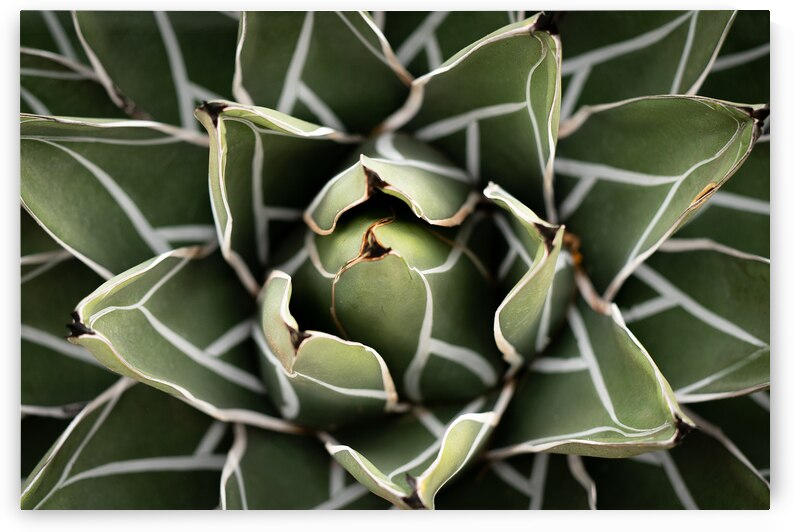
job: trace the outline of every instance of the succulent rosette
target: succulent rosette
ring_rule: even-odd
[[[769,506],[769,248],[768,13],[702,12],[497,13],[219,12],[23,12],[21,62],[23,508],[756,508]],[[71,312],[68,342],[61,331]]]

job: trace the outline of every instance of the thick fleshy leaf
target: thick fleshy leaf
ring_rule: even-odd
[[[28,415],[23,415],[21,422],[21,477],[24,484],[28,476],[70,423],[71,419],[66,419],[46,416]]]
[[[514,265],[522,272],[512,276],[513,286],[498,308],[494,318],[494,337],[505,359],[515,370],[545,348],[549,341],[551,331],[561,323],[574,292],[572,274],[560,252],[563,242],[564,228],[550,224],[543,220],[515,198],[496,185],[491,184],[484,191],[485,196],[504,209],[508,215],[497,214],[495,220],[508,245],[508,254],[499,269],[501,276],[507,277]]]
[[[376,494],[400,508],[434,508],[434,497],[443,485],[456,475],[477,456],[496,425],[513,392],[513,386],[510,382],[499,394],[480,398],[462,408],[449,406],[431,409],[415,408],[412,412],[380,424],[354,428],[335,434],[326,444],[327,451],[357,480]]]
[[[716,57],[722,43],[728,34],[736,11],[575,11],[563,14],[559,21],[560,36],[565,46],[565,59],[562,64],[562,73],[565,86],[562,103],[561,120],[569,118],[582,106],[608,103],[635,97],[662,94],[696,94]]]
[[[85,404],[113,383],[117,378],[93,358],[90,353],[81,347],[70,344],[66,339],[69,315],[81,298],[102,283],[101,278],[50,239],[23,210],[22,217],[21,300],[21,402],[23,414],[58,417],[71,417]]]
[[[40,115],[56,115],[111,118],[125,116],[124,112],[109,98],[95,73],[90,69],[63,56],[42,50],[27,48],[21,48],[20,53],[20,110],[25,113],[34,113]]]
[[[315,438],[271,432],[236,423],[234,427],[234,442],[224,466],[221,481],[221,509],[237,509],[384,509],[389,506],[387,502],[377,497],[349,476],[338,463],[329,457],[322,443]]]
[[[254,295],[258,293],[276,236],[284,232],[283,223],[299,220],[303,210],[322,186],[336,170],[350,148],[344,143],[353,140],[329,128],[311,124],[266,108],[251,107],[220,101],[204,105],[196,111],[196,116],[210,134],[209,173],[211,204],[224,258],[231,264],[246,287]]]
[[[769,480],[771,459],[770,454],[771,429],[770,406],[770,393],[766,391],[740,397],[687,405],[688,411],[697,424],[706,427],[719,437],[725,446],[735,454],[737,450],[749,461],[748,467],[754,468],[760,475]]]
[[[625,326],[616,307],[611,307],[611,315],[599,314],[580,302],[568,311],[568,327],[543,355],[532,362],[529,373],[519,388],[497,431],[489,457],[502,458],[518,454],[549,451],[562,453],[614,458],[634,455],[655,449],[671,447],[680,440],[692,424],[681,411],[668,384],[648,353]]]
[[[79,11],[74,13],[74,23],[82,45],[109,96],[121,107],[127,108],[131,114],[141,118],[149,118],[180,126],[185,129],[198,132],[200,128],[193,116],[193,110],[200,101],[229,97],[231,93],[238,21],[235,16],[216,11],[208,12]]]
[[[226,427],[177,400],[150,388],[138,385],[128,379],[122,379],[100,395],[80,412],[29,476],[22,492],[21,505],[23,509],[213,509],[218,503],[218,484],[225,457],[222,441]]]
[[[431,143],[443,151],[472,176],[496,182],[535,211],[542,213],[553,222],[555,217],[552,184],[552,165],[556,145],[560,98],[560,42],[557,36],[543,30],[544,19],[537,15],[527,20],[508,25],[464,48],[438,68],[413,82],[411,95],[405,106],[390,119],[390,126],[396,127],[409,120],[407,127],[418,140]]]
[[[265,383],[284,417],[316,428],[333,429],[339,426],[377,416],[395,409],[397,395],[392,377],[382,357],[374,350],[362,344],[346,341],[336,336],[317,331],[302,331],[288,309],[292,288],[292,279],[285,273],[275,270],[270,275],[259,298],[259,322],[254,330],[254,337],[260,353],[260,369]]]
[[[486,461],[473,467],[459,478],[454,479],[449,487],[441,491],[436,501],[436,509],[466,510],[470,509],[499,510],[554,509],[558,510],[595,509],[596,497],[595,485],[585,471],[580,456],[539,453],[528,455],[522,455],[503,460]]]
[[[687,437],[684,443],[672,450],[650,453],[623,460],[584,459],[584,466],[596,485],[599,509],[768,509],[770,502],[769,483],[747,464],[746,458],[720,438],[716,438],[707,432],[696,431]]]
[[[72,15],[70,11],[41,11],[21,10],[20,15],[20,47],[25,48],[33,48],[50,52],[57,54],[75,63],[90,65],[88,58],[83,50],[73,24]]]
[[[763,10],[743,10],[738,12],[735,21],[724,43],[716,60],[709,70],[708,75],[698,93],[703,95],[731,101],[760,103],[770,101],[770,12]]]
[[[503,370],[491,325],[495,303],[491,277],[470,246],[493,237],[491,227],[483,213],[475,213],[456,229],[431,228],[408,213],[376,209],[356,216],[343,218],[330,236],[319,236],[308,230],[304,239],[296,238],[304,247],[290,250],[293,255],[282,258],[285,270],[294,271],[293,311],[308,328],[334,331],[347,339],[362,343],[376,350],[386,363],[401,397],[417,401],[462,401],[481,395],[496,385]]]
[[[724,246],[757,256],[770,258],[770,135],[762,135],[757,141],[749,157],[735,175],[698,210],[689,222],[682,226],[668,243],[672,246],[679,246],[692,244]]]
[[[744,165],[731,179],[725,188],[713,194],[691,221],[662,245],[646,264],[640,266],[619,295],[620,305],[625,309],[624,318],[651,353],[675,391],[679,402],[696,402],[748,393],[768,386],[770,378],[770,312],[769,222],[769,142],[758,144]]]
[[[295,431],[294,425],[269,415],[273,410],[264,395],[265,389],[255,372],[255,357],[250,338],[254,305],[217,253],[205,258],[208,250],[195,247],[177,249],[154,258],[111,279],[80,302],[75,311],[70,341],[89,349],[98,360],[115,372],[135,379],[183,399],[196,408],[222,421],[237,421],[284,431]]]
[[[523,20],[525,16],[523,11],[458,11],[454,12],[440,11],[427,12],[395,11],[377,11],[372,13],[373,19],[394,48],[397,58],[414,75],[419,76],[437,68],[461,49],[506,25]]]
[[[385,38],[366,12],[244,12],[241,18],[238,39],[233,95],[240,104],[265,106],[296,117],[325,125],[339,131],[367,133],[403,103],[408,91],[406,86],[412,79],[398,61]]]
[[[146,121],[55,118],[32,115],[21,115],[21,195],[23,206],[58,243],[106,279],[155,255],[169,250],[172,246],[206,242],[214,238],[206,185],[206,138],[171,126]]]
[[[658,96],[635,99],[581,110],[569,123],[569,128],[561,133],[558,155],[554,163],[561,202],[560,213],[569,230],[580,237],[584,266],[595,287],[610,301],[628,276],[735,172],[747,156],[760,132],[760,122],[767,114],[765,109],[747,108],[699,97],[673,96]]]
[[[305,212],[304,220],[317,234],[326,235],[332,233],[338,220],[345,212],[366,201],[379,191],[397,198],[409,205],[415,215],[429,224],[448,227],[458,225],[473,211],[481,196],[472,189],[471,176],[454,166],[441,154],[406,135],[387,133],[361,148],[362,153],[358,161],[329,180]]]
[[[704,243],[671,239],[645,264],[639,266],[619,295],[620,304],[625,311],[624,318],[639,339],[652,355],[674,390],[679,402],[699,402],[749,393],[770,386],[770,266],[768,260],[718,248]]]

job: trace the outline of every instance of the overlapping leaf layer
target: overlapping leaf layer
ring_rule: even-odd
[[[769,19],[767,13],[705,12],[372,12],[22,12],[20,79],[21,211],[22,508],[414,509],[761,508],[769,507],[770,247]]]

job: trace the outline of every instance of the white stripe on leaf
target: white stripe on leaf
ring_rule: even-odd
[[[91,161],[71,149],[51,141],[38,140],[38,142],[46,143],[63,151],[73,158],[93,175],[117,203],[135,228],[143,241],[147,244],[154,253],[161,254],[170,250],[168,243],[154,230],[138,207],[130,197],[116,182],[108,173]]]
[[[745,342],[760,347],[768,347],[765,342],[757,338],[737,325],[709,310],[682,291],[661,275],[643,263],[635,270],[634,275],[662,295],[685,309],[688,313],[714,328]]]
[[[23,323],[21,326],[21,339],[30,342],[71,358],[78,361],[99,367],[103,367],[85,348],[69,343],[65,338],[57,336],[45,331]]]
[[[292,57],[286,73],[281,93],[276,107],[278,111],[287,114],[292,114],[298,95],[298,89],[309,50],[312,35],[314,19],[314,12],[308,11],[305,15]]]

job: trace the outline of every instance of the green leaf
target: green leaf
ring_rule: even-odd
[[[72,417],[83,404],[89,401],[115,381],[116,377],[102,366],[83,348],[70,344],[66,339],[69,314],[83,296],[101,284],[102,279],[51,240],[24,211],[22,215],[21,299],[21,405],[23,414],[63,417]]]
[[[556,144],[560,97],[560,43],[558,37],[540,29],[539,14],[527,20],[509,25],[462,49],[438,68],[413,82],[411,95],[405,106],[389,120],[389,127],[400,127],[404,122],[417,139],[431,144],[445,152],[456,163],[477,179],[484,178],[497,183],[535,211],[543,213],[554,223],[555,217],[552,183],[552,165]]]
[[[538,358],[530,364],[530,371],[520,386],[503,419],[488,456],[501,459],[518,454],[548,451],[589,456],[624,457],[674,445],[692,424],[681,411],[668,384],[648,353],[625,326],[616,307],[612,306],[610,315],[599,314],[580,302],[568,310],[568,329]]]
[[[388,209],[377,209],[342,219],[333,233],[322,237],[308,230],[301,249],[291,249],[292,258],[282,258],[286,271],[294,271],[294,312],[308,328],[334,331],[343,337],[372,347],[382,356],[394,378],[398,393],[415,401],[437,401],[466,400],[482,394],[496,385],[503,369],[493,337],[491,321],[495,304],[491,277],[471,247],[492,237],[491,227],[483,213],[475,213],[456,229],[432,228],[414,219],[413,215],[396,215]]]
[[[725,447],[735,453],[737,450],[749,460],[749,466],[756,470],[759,474],[769,481],[771,460],[770,453],[771,427],[770,406],[770,393],[766,391],[729,399],[692,404],[687,406],[690,416],[700,425],[708,428],[722,440]]]
[[[22,491],[21,504],[22,509],[210,509],[217,505],[219,480],[225,457],[219,448],[226,426],[216,422],[177,400],[144,386],[134,386],[134,381],[122,379],[92,401],[71,423],[29,477]]]
[[[497,344],[505,359],[515,370],[545,348],[549,341],[551,331],[562,322],[574,290],[571,270],[566,267],[566,262],[560,255],[564,233],[564,228],[544,221],[519,201],[492,182],[484,191],[485,196],[504,209],[510,217],[497,213],[495,220],[508,245],[508,255],[499,269],[506,278],[511,259],[520,271],[518,281],[513,273],[513,286],[498,308],[494,318],[494,334]],[[526,271],[519,265],[523,261]]]
[[[124,112],[116,106],[108,96],[95,73],[90,69],[65,57],[47,51],[29,48],[20,48],[20,108],[22,112],[43,115],[59,115],[93,117],[125,117]]]
[[[566,84],[562,105],[561,120],[571,117],[581,106],[608,103],[635,97],[662,94],[697,94],[733,22],[736,11],[706,11],[577,11],[563,14],[559,23],[560,36],[565,45],[565,59],[562,64],[562,74]]]
[[[271,416],[272,409],[264,395],[264,387],[256,375],[254,350],[250,340],[253,303],[217,254],[207,255],[207,249],[195,247],[177,249],[154,258],[111,279],[80,302],[75,311],[72,342],[88,348],[97,359],[115,372],[135,379],[183,399],[194,407],[222,421],[237,421],[283,431],[297,431],[292,424]]]
[[[72,15],[70,11],[41,11],[21,10],[20,15],[20,48],[32,48],[57,54],[72,62],[84,65],[90,65],[89,61],[83,50],[73,24]]]
[[[210,134],[209,173],[211,203],[223,255],[234,269],[247,289],[254,295],[258,294],[271,250],[278,242],[272,237],[283,233],[283,223],[298,221],[310,200],[337,168],[350,148],[345,143],[354,140],[329,128],[314,125],[266,108],[244,106],[228,102],[212,102],[196,110],[196,116]],[[288,187],[284,186],[285,181],[292,184]]]
[[[513,391],[513,384],[507,384],[500,394],[476,399],[462,408],[448,406],[431,409],[416,407],[412,412],[377,425],[357,427],[335,434],[326,444],[327,451],[357,480],[376,494],[400,508],[434,508],[434,497],[443,485],[460,472],[481,450],[496,425]]]
[[[765,112],[698,97],[659,96],[636,99],[585,109],[569,121],[570,127],[561,134],[555,170],[561,198],[560,213],[569,230],[580,237],[584,266],[595,287],[609,302],[629,275],[736,171],[749,153],[759,133],[760,118]]]
[[[79,11],[74,14],[75,28],[94,69],[111,98],[121,107],[125,107],[136,117],[153,119],[180,126],[184,129],[197,132],[200,128],[193,116],[193,110],[200,101],[229,97],[232,83],[238,21],[233,17],[220,12],[183,12]]]
[[[639,266],[619,295],[620,305],[625,309],[624,318],[651,353],[670,382],[680,402],[696,402],[739,395],[768,387],[770,378],[770,316],[769,310],[770,286],[769,243],[769,142],[758,143],[746,163],[724,188],[711,195],[706,203],[684,227],[662,245],[646,264]]]
[[[508,24],[525,19],[523,11],[459,11],[455,12],[439,11],[427,12],[395,11],[383,12],[373,12],[373,18],[395,50],[397,58],[413,74],[419,76],[437,68],[461,49],[473,42]]]
[[[313,438],[276,433],[238,424],[234,424],[234,443],[229,453],[221,478],[221,509],[386,509],[388,503],[372,494],[363,486],[355,482],[338,463],[329,457],[322,443]]]
[[[58,418],[23,414],[21,421],[21,477],[24,485],[27,477],[50,448],[71,422],[71,420]]]
[[[56,118],[21,115],[21,195],[23,206],[58,243],[106,279],[176,245],[203,243],[214,238],[206,186],[206,138],[166,125],[146,121]]]
[[[749,157],[735,175],[700,208],[690,220],[678,230],[669,242],[676,241],[678,246],[683,245],[685,241],[718,247],[723,246],[754,255],[768,258],[770,254],[770,135],[762,135],[757,141]]]
[[[687,436],[683,444],[671,450],[642,455],[626,460],[585,459],[585,467],[595,483],[598,494],[598,508],[603,509],[768,509],[770,503],[769,486],[765,479],[747,465],[745,457],[736,454],[719,439],[701,430]]]
[[[735,250],[718,248],[696,241],[671,239],[644,264],[640,265],[619,295],[620,304],[625,309],[624,318],[633,331],[650,352],[674,390],[678,401],[683,403],[704,401],[744,394],[768,387],[770,379],[770,267],[768,259],[744,255]]]
[[[302,331],[288,309],[292,287],[292,280],[289,275],[277,270],[271,273],[260,295],[259,322],[253,333],[260,353],[260,368],[265,384],[274,396],[284,418],[314,427],[328,429],[377,416],[396,408],[397,394],[392,377],[383,359],[375,350],[360,343],[346,341],[336,336],[317,331]]]
[[[711,67],[704,83],[697,93],[730,101],[759,103],[770,102],[770,12],[761,10],[743,10],[738,12],[734,24],[724,43],[716,60]]]
[[[436,509],[466,510],[470,509],[497,510],[555,509],[560,510],[583,509],[595,509],[596,497],[595,486],[582,466],[582,458],[576,455],[540,454],[521,455],[503,460],[489,460],[473,466],[463,475],[452,482],[450,487],[440,492],[436,504]]]
[[[404,101],[411,77],[397,60],[384,36],[365,12],[244,12],[241,17],[238,39],[233,95],[240,104],[264,106],[341,131],[368,133]]]
[[[338,220],[345,212],[366,201],[379,191],[397,198],[409,205],[415,215],[429,224],[448,227],[458,225],[473,211],[482,196],[471,189],[471,177],[451,164],[443,155],[405,135],[386,133],[361,148],[362,153],[358,161],[329,180],[304,213],[304,219],[308,226],[318,234],[325,235],[332,233]]]

